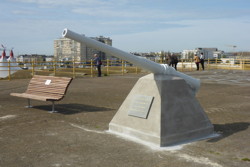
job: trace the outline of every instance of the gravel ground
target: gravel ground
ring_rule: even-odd
[[[32,101],[34,108],[24,108],[27,103],[26,99],[10,96],[10,92],[24,92],[30,79],[18,79],[10,81],[0,80],[0,167],[100,167],[185,167],[189,166],[196,167],[246,167],[250,166],[250,150],[249,146],[250,136],[250,131],[249,127],[250,123],[250,71],[210,70],[212,71],[205,71],[185,72],[185,73],[201,80],[201,88],[197,94],[197,98],[203,107],[214,126],[216,132],[220,134],[219,138],[208,139],[174,147],[158,148],[152,147],[108,133],[108,125],[121,104],[138,79],[143,74],[127,74],[123,76],[112,76],[88,78],[80,78],[74,79],[69,88],[66,96],[63,100],[56,103],[56,109],[58,113],[48,113],[47,111],[52,110],[50,102]]]

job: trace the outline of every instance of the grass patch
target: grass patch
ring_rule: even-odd
[[[248,158],[243,158],[240,160],[245,161],[250,161],[250,159]]]
[[[221,153],[213,151],[209,151],[209,153],[217,155],[221,155]]]

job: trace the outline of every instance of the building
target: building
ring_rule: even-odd
[[[216,48],[196,48],[197,52],[197,54],[203,53],[205,59],[211,59],[218,58],[218,54],[221,52]]]
[[[81,61],[85,59],[86,59],[86,46],[82,44],[77,42],[70,39],[64,38],[59,38],[61,39],[54,40],[54,56],[55,60],[59,61],[66,60],[70,60]]]
[[[35,63],[42,63],[46,61],[46,57],[47,57],[46,55],[30,54],[31,55],[24,54],[26,55],[20,55],[16,57],[16,61],[18,62],[25,63],[30,63],[34,62]]]
[[[62,38],[54,40],[54,56],[57,61],[68,61],[73,60],[77,62],[83,62],[91,60],[93,58],[93,54],[97,53],[98,54],[101,56],[102,60],[109,59],[113,57],[105,54],[105,53],[86,46],[84,43],[80,43],[70,39],[66,38]],[[102,36],[97,37],[91,38],[97,40],[106,44],[112,46],[112,41],[110,38],[106,38]]]
[[[192,59],[193,58],[195,53],[197,53],[197,50],[183,50],[181,54],[181,58],[184,59]]]
[[[219,50],[216,48],[197,48],[193,50],[183,50],[181,58],[184,59],[190,59],[194,57],[194,54],[198,54],[198,56],[201,52],[202,53],[204,54],[204,58],[207,59],[211,59],[220,58],[221,56],[221,54],[222,56],[224,52]]]

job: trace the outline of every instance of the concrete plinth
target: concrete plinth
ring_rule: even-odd
[[[206,137],[213,134],[214,132],[213,126],[195,96],[194,92],[184,80],[178,77],[159,74],[149,74],[139,79],[109,124],[109,130],[116,133],[130,136],[161,146],[169,146],[191,141]],[[153,98],[147,115],[145,118],[131,114],[127,114],[133,110],[135,97],[139,96],[148,96]],[[143,109],[138,112],[145,112]]]

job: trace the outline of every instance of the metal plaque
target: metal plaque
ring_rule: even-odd
[[[154,97],[150,96],[142,95],[137,95],[133,98],[133,102],[132,102],[128,111],[128,115],[132,116],[141,117],[139,118],[144,118],[146,119],[148,115],[149,111],[151,107],[151,105],[153,101]]]

